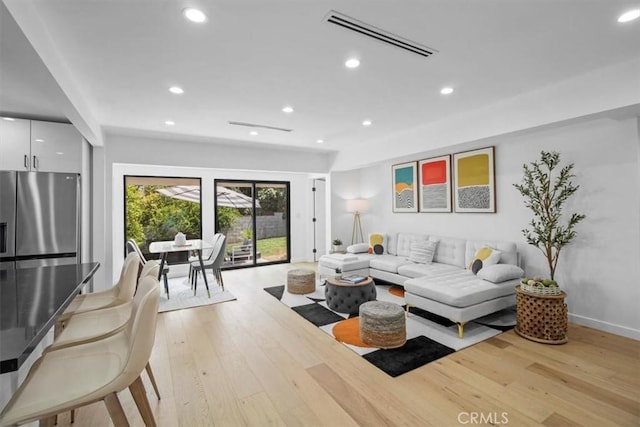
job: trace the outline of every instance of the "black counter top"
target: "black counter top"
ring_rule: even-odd
[[[29,356],[78,293],[83,285],[88,282],[99,267],[99,263],[76,264],[7,270],[0,270],[0,373],[16,371]]]

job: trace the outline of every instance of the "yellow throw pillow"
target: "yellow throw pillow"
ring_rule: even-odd
[[[468,268],[475,274],[484,267],[490,265],[498,264],[500,260],[501,252],[488,246],[484,246],[479,248],[474,255],[474,258]]]
[[[369,245],[368,253],[373,254],[380,255],[386,253],[386,238],[385,234],[381,233],[370,233],[368,237]]]

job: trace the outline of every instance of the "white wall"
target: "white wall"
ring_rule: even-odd
[[[111,286],[119,273],[122,264],[124,241],[124,231],[123,176],[127,174],[190,177],[202,177],[203,217],[203,238],[214,233],[213,217],[206,212],[213,212],[213,179],[244,179],[290,181],[291,213],[291,258],[294,262],[312,260],[311,186],[312,178],[325,177],[329,162],[328,154],[270,148],[235,147],[229,144],[209,144],[186,142],[118,135],[107,135],[104,149],[94,148],[94,260],[102,263],[94,281],[97,290]]]
[[[523,164],[538,159],[541,150],[560,151],[563,164],[575,162],[576,183],[582,186],[567,206],[566,213],[577,211],[586,214],[587,218],[577,226],[578,238],[562,251],[556,277],[568,295],[567,301],[572,321],[623,335],[640,339],[640,312],[636,309],[640,297],[640,270],[638,261],[640,257],[640,167],[640,143],[638,118],[621,120],[600,119],[514,137],[486,139],[475,143],[474,148],[495,145],[497,214],[447,213],[391,213],[391,166],[395,161],[354,171],[333,173],[333,237],[350,238],[353,217],[344,210],[344,199],[359,196],[371,198],[371,210],[361,216],[366,232],[379,231],[385,232],[414,231],[466,238],[516,241],[524,260],[527,274],[548,274],[543,255],[535,248],[527,244],[520,230],[528,225],[532,215],[524,206],[522,197],[512,185],[521,181]],[[423,153],[410,159],[416,160],[460,151],[454,148]]]

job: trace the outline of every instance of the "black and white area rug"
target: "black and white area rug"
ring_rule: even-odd
[[[318,283],[314,292],[306,295],[295,295],[287,292],[285,286],[268,287],[264,290],[297,313],[392,377],[396,377],[454,352],[488,339],[514,327],[516,318],[515,307],[478,319],[465,325],[463,339],[459,338],[457,325],[449,320],[417,308],[412,307],[406,323],[407,341],[405,345],[396,349],[381,349],[368,346],[360,341],[357,335],[358,322],[357,315],[350,315],[333,311],[326,305],[324,293],[326,288],[323,283]],[[387,301],[405,306],[402,287],[376,281],[377,300]]]
[[[168,281],[169,299],[165,293],[164,282],[160,280],[161,293],[158,312],[164,312],[225,302],[234,300],[237,298],[227,290],[223,291],[216,281],[213,275],[207,275],[211,297],[209,297],[202,277],[199,278],[196,292],[193,291],[187,278],[183,277],[170,278]]]

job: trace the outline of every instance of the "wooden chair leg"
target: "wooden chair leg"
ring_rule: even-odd
[[[152,411],[147,398],[145,389],[140,376],[129,386],[129,388],[137,406],[140,413],[147,427],[156,427],[155,419],[154,419]]]
[[[159,400],[161,399],[157,385],[155,379],[153,372],[151,368],[150,363],[146,363],[145,369],[148,375],[158,399]]]
[[[70,422],[73,424],[75,421],[75,409],[72,409],[70,413]]]
[[[54,427],[56,424],[57,415],[53,415],[39,420],[39,426],[42,427]]]
[[[116,427],[129,427],[129,424],[123,409],[119,400],[116,393],[111,393],[104,398],[105,404],[110,416],[111,420]]]

